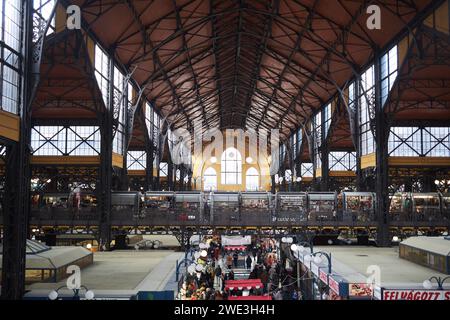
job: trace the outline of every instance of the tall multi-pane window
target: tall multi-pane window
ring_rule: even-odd
[[[323,139],[326,139],[331,123],[331,104],[330,102],[322,111],[322,112],[324,115],[324,124],[323,122],[324,130],[324,135]]]
[[[160,132],[160,118],[156,112],[154,110],[153,113],[153,141],[158,144]]]
[[[355,82],[351,82],[348,88],[348,106],[351,110],[355,111],[356,99],[356,91]]]
[[[296,132],[294,133],[290,136],[290,141],[291,151],[293,159],[295,159],[297,145],[296,142]]]
[[[322,125],[322,121],[321,112],[318,112],[313,118],[313,142],[314,160],[316,169],[321,167],[321,160],[320,147],[322,143],[322,131],[321,129]]]
[[[148,133],[150,138],[152,138],[153,127],[153,113],[152,108],[149,102],[147,100],[145,103],[145,121]]]
[[[22,71],[21,61],[22,33],[23,29],[22,24],[22,5],[23,1],[19,0],[0,1],[0,48],[1,52],[0,67],[1,71],[0,84],[0,94],[1,98],[0,109],[9,112],[17,114],[19,109],[20,93],[20,82]]]
[[[126,107],[125,100],[126,96],[124,90],[124,76],[117,67],[114,67],[114,77],[113,81],[114,95],[114,116],[118,118],[117,129],[113,141],[113,152],[117,153],[122,155],[124,151],[124,145],[126,114]]]
[[[208,167],[204,172],[204,177],[203,190],[206,191],[216,191],[217,189],[217,174],[215,169],[211,167]]]
[[[96,44],[95,47],[95,75],[100,89],[103,97],[104,103],[108,106],[109,98],[109,82],[110,78],[109,69],[109,58],[105,52]]]
[[[258,170],[252,167],[248,169],[246,173],[246,190],[249,191],[258,191],[259,189],[259,175]]]
[[[221,183],[227,185],[236,185],[242,183],[242,158],[240,153],[237,149],[233,148],[229,148],[223,152],[221,159]]]
[[[296,153],[297,157],[299,155],[301,151],[302,141],[302,129],[299,129],[296,136],[297,140],[296,147],[297,145],[296,149]]]
[[[295,159],[299,154],[301,148],[302,140],[302,130],[300,129],[291,135],[290,140],[291,147],[293,159]]]
[[[146,168],[147,161],[146,160],[146,152],[144,151],[128,151],[127,158],[127,169],[130,170],[145,170]]]
[[[383,106],[386,101],[390,91],[397,77],[398,71],[398,50],[396,45],[391,49],[386,54],[382,56],[380,63],[381,85],[381,96]]]
[[[375,99],[375,86],[374,69],[373,65],[362,74],[361,79],[361,84],[360,107],[359,118],[361,141],[361,155],[367,155],[372,153],[375,151],[374,146],[374,140],[370,125],[370,111],[369,104],[374,103]]]

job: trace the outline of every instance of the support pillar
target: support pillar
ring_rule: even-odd
[[[19,107],[20,125],[20,134],[18,142],[11,142],[7,144],[6,153],[6,162],[3,222],[3,245],[1,279],[1,300],[21,300],[25,292],[26,244],[28,230],[28,221],[30,214],[30,182],[31,170],[30,166],[31,118],[31,102],[34,98],[35,89],[39,80],[39,74],[40,58],[35,61],[32,57],[32,51],[38,52],[40,57],[43,51],[37,51],[31,47],[33,34],[32,29],[32,3],[27,1],[23,3],[24,25],[24,52],[31,52],[23,58],[24,71],[21,94],[23,98]]]
[[[374,101],[375,115],[375,128],[376,156],[376,186],[377,210],[376,214],[377,222],[377,245],[381,247],[386,247],[391,246],[391,242],[389,226],[389,201],[388,180],[389,176],[388,155],[388,149],[389,125],[387,120],[387,116],[384,111],[381,101],[381,91],[380,68],[378,56],[376,56],[375,63],[375,88],[376,92]]]
[[[123,167],[121,171],[120,188],[121,191],[128,191],[129,187],[129,180],[127,166],[127,152],[123,152],[126,154],[123,157]]]
[[[153,149],[151,148],[147,148],[146,153],[146,163],[147,163],[145,172],[146,176],[145,181],[145,187],[146,191],[150,190],[154,190],[154,186],[153,185],[154,181],[153,176],[153,168],[154,158]]]
[[[170,191],[174,191],[174,168],[172,160],[170,155],[169,153],[168,160],[168,171],[167,176],[168,190]]]
[[[30,124],[26,118],[21,118],[21,137],[19,142],[13,143],[7,147],[6,164],[6,173],[3,220],[3,239],[2,284],[1,298],[7,300],[18,300],[22,299],[25,289],[26,243],[28,230],[30,187],[30,168],[28,143],[24,142],[29,138],[30,133],[27,127],[26,123]]]
[[[102,136],[101,147],[101,161],[99,173],[100,173],[100,188],[98,189],[100,201],[99,242],[100,250],[110,250],[111,236],[111,202],[112,180],[112,152],[113,130],[112,123],[113,119],[112,112],[114,107],[113,104],[113,85],[111,80],[109,83],[109,102],[105,111],[102,116],[101,129]],[[113,79],[113,67],[111,63],[109,70],[110,72],[110,78]]]
[[[324,141],[322,146],[321,147],[321,162],[322,164],[321,169],[320,190],[323,191],[330,191],[329,188],[329,161],[328,152],[329,154],[328,146],[326,141]]]

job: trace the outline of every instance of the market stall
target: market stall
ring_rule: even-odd
[[[270,296],[240,296],[234,297],[232,296],[227,299],[230,301],[265,301],[272,300],[272,297]]]
[[[245,246],[225,246],[224,249],[226,251],[246,251],[247,247]]]

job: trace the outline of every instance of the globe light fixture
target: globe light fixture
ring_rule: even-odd
[[[202,272],[203,270],[203,266],[199,264],[197,264],[195,268],[196,271],[198,272]]]
[[[315,256],[313,260],[315,264],[319,265],[320,264],[322,263],[322,258],[319,256]]]
[[[433,286],[431,281],[429,280],[425,280],[423,283],[423,287],[428,290],[433,289]]]
[[[210,160],[210,162],[214,164],[217,163],[217,158],[215,157],[211,157]]]
[[[308,255],[304,256],[304,262],[306,263],[310,263],[312,260],[313,259],[311,255]]]
[[[193,274],[196,270],[196,266],[193,264],[192,264],[188,267],[187,271],[188,269],[188,273]]]
[[[93,300],[95,296],[94,292],[90,290],[88,290],[85,294],[86,301],[87,300]]]
[[[247,163],[249,164],[253,163],[253,159],[251,157],[247,157],[246,160]]]
[[[52,301],[57,299],[58,298],[58,294],[57,291],[53,290],[49,293],[48,297],[51,301],[52,299]]]

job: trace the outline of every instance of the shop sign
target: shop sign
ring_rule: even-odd
[[[312,273],[318,277],[319,275],[319,266],[314,263],[311,263],[311,269]]]
[[[349,286],[349,296],[354,297],[372,297],[373,293],[372,284],[360,283],[350,283]]]
[[[340,290],[339,286],[339,282],[338,282],[335,280],[330,276],[328,278],[328,283],[331,290],[335,292],[335,293],[339,295]]]
[[[450,300],[450,290],[396,290],[384,289],[382,294],[383,300]]]
[[[328,274],[320,270],[319,275],[319,279],[326,284],[328,284]]]

